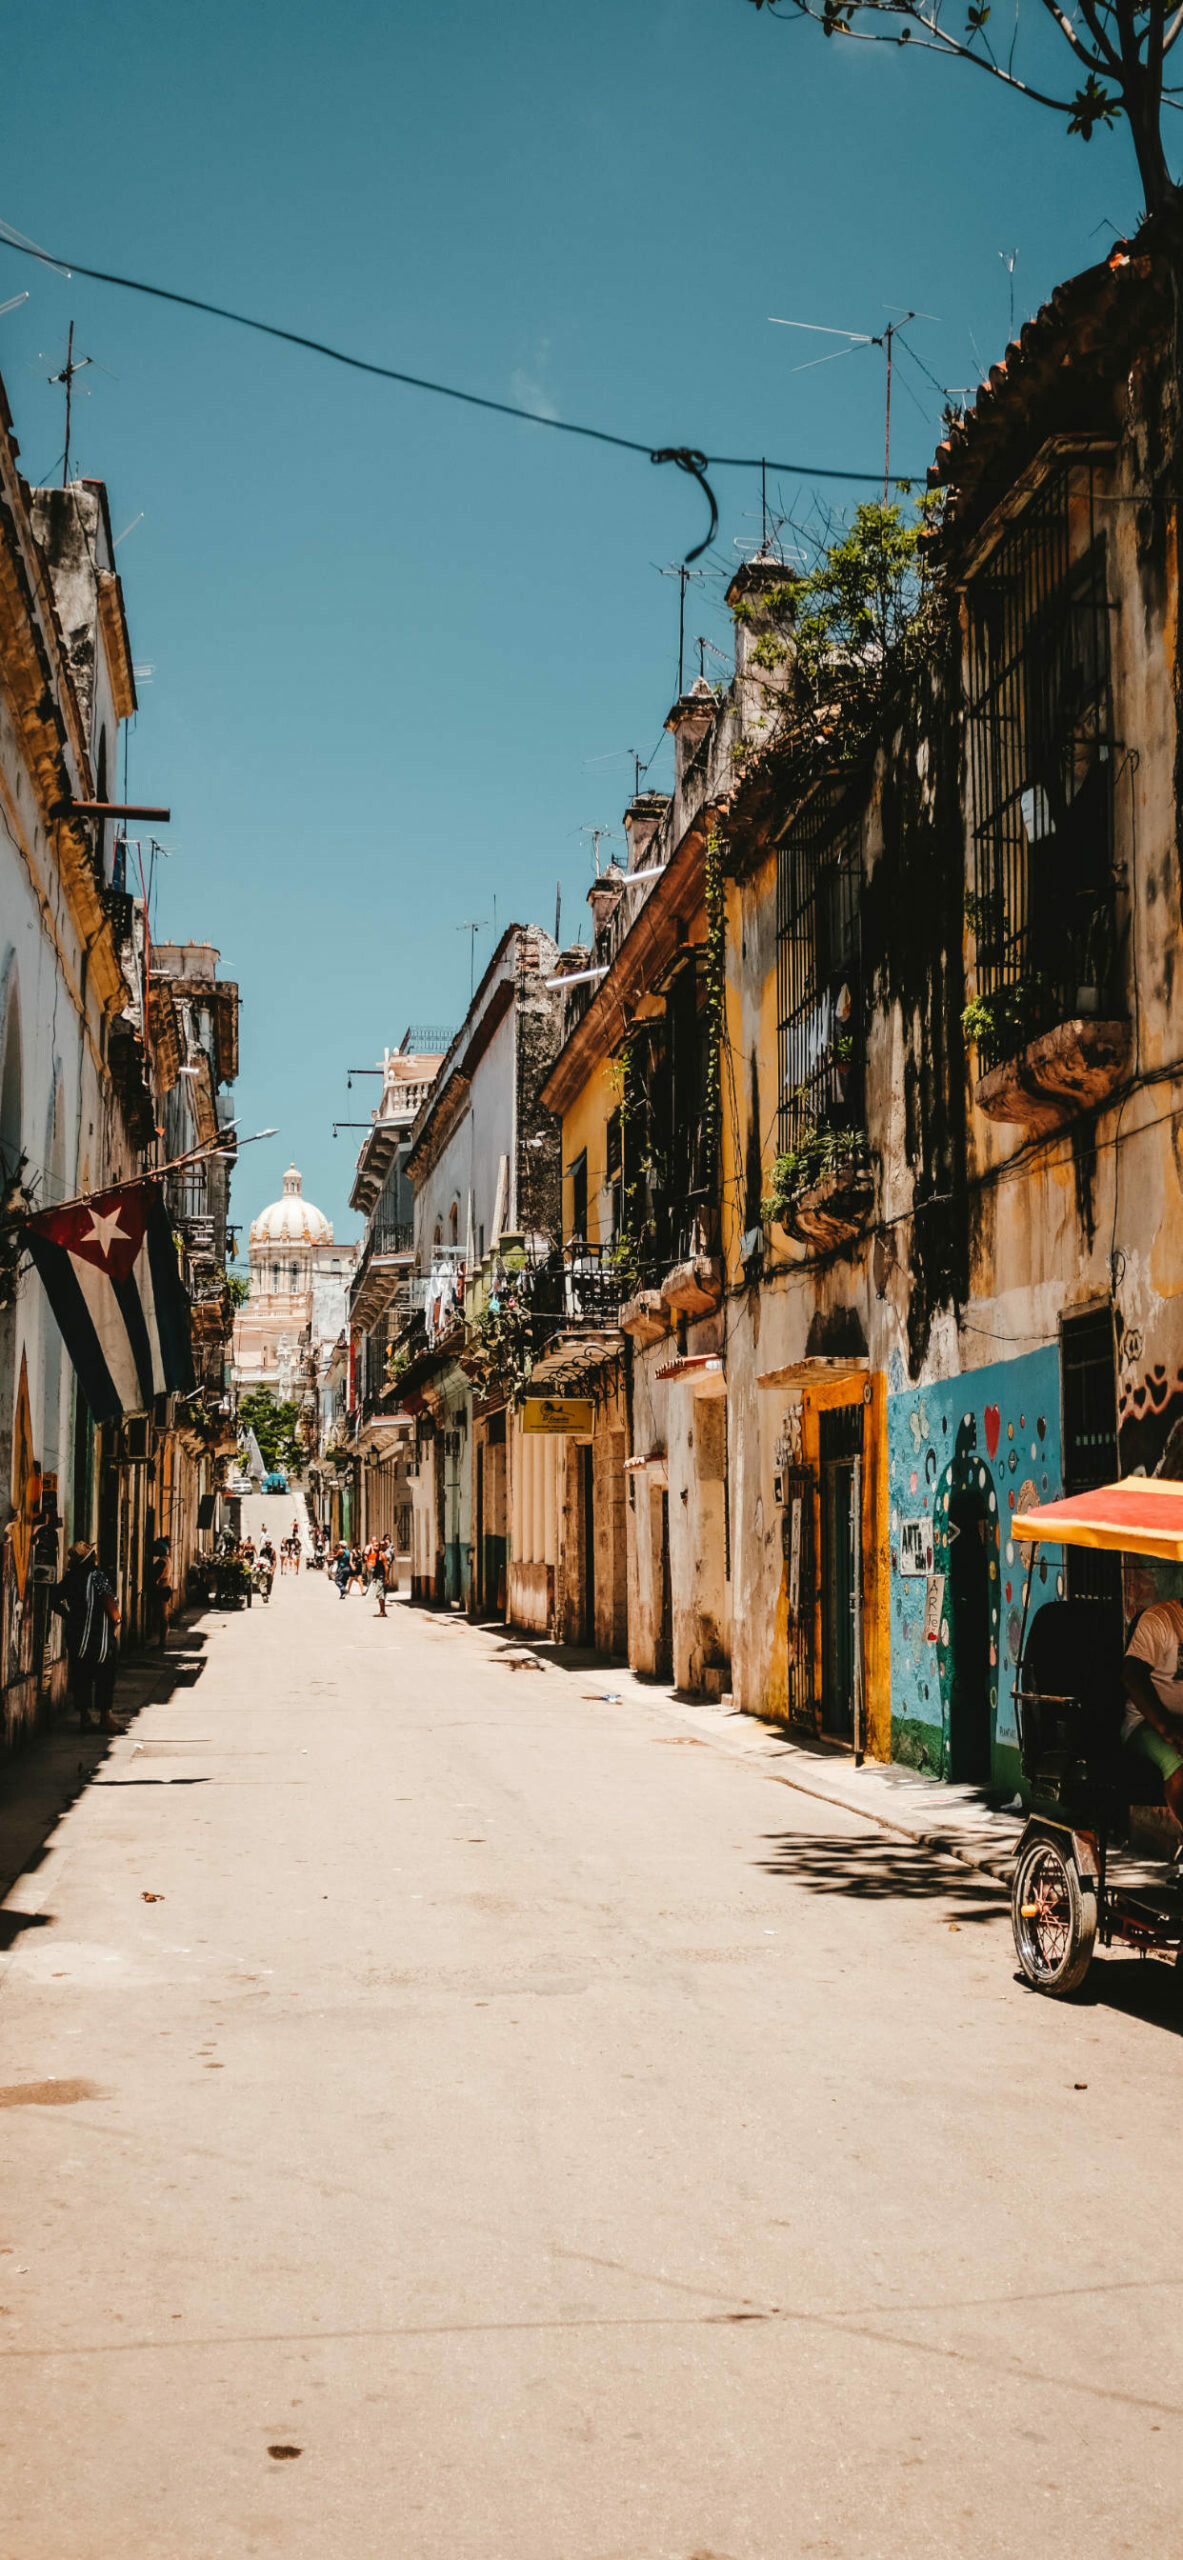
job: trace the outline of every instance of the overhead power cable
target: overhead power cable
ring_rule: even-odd
[[[706,537],[685,556],[689,564],[710,546],[718,525],[718,508],[706,474],[711,469],[767,470],[855,484],[880,485],[883,473],[776,460],[766,456],[711,455],[695,446],[652,443],[586,423],[543,415],[527,407],[418,375],[342,349],[303,333],[178,290],[96,268],[52,254],[24,238],[0,219],[0,240],[5,246],[52,269],[207,315],[296,347],[355,371],[475,408],[649,458],[654,465],[672,463],[699,483],[712,516]],[[903,486],[925,475],[895,475]]]

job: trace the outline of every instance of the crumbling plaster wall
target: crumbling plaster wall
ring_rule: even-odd
[[[989,1121],[968,1101],[970,1179],[975,1188],[971,1222],[971,1298],[961,1341],[967,1366],[1005,1342],[1016,1350],[1055,1340],[1061,1315],[1112,1299],[1118,1352],[1121,1470],[1162,1465],[1172,1427],[1183,1414],[1183,1157],[1173,1069],[1183,1061],[1179,807],[1177,519],[1164,464],[1174,429],[1174,393],[1146,355],[1115,393],[1116,454],[1101,508],[1107,553],[1114,730],[1114,859],[1128,1011],[1132,1025],[1131,1089],[1063,1132],[1026,1147],[1022,1130]],[[1183,1449],[1167,1460],[1183,1473]]]

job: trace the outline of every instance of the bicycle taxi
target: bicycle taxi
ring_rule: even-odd
[[[1165,1806],[1158,1771],[1123,1745],[1122,1617],[1116,1605],[1094,1599],[1055,1599],[1031,1611],[1032,1584],[1041,1546],[1086,1548],[1183,1564],[1183,1482],[1132,1476],[1112,1485],[1015,1513],[1010,1535],[1029,1546],[1016,1689],[1021,1761],[1032,1803],[1019,1845],[1012,1890],[1012,1924],[1020,1967],[1027,1982],[1046,1995],[1065,1996],[1083,1983],[1098,1939],[1105,1948],[1115,1943],[1183,1962],[1183,1871],[1172,1862],[1181,1833]]]

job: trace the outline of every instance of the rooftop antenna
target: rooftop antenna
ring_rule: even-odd
[[[697,635],[694,645],[699,649],[699,681],[705,681],[705,652],[708,642],[705,635]]]
[[[477,933],[489,923],[488,918],[462,920],[454,929],[468,932],[470,936],[470,1004],[474,993],[475,979],[475,944]]]
[[[792,371],[805,370],[853,352],[861,346],[875,346],[884,349],[886,364],[885,428],[883,500],[887,503],[890,485],[891,414],[894,340],[913,320],[935,320],[936,316],[908,309],[877,333],[855,332],[822,324],[808,324],[769,315],[770,324],[799,329],[812,334],[829,334],[845,339],[848,343],[832,354],[809,360]]]
[[[554,936],[556,947],[561,949],[561,900],[562,888],[560,879],[556,885],[555,931]]]
[[[1017,247],[1009,251],[1001,250],[997,253],[1007,270],[1009,281],[1009,314],[1008,337],[1013,339],[1014,325],[1014,274],[1019,252]]]
[[[65,385],[65,450],[63,458],[62,488],[69,486],[69,473],[73,383],[75,375],[90,365],[92,360],[89,356],[75,361],[73,357],[74,321],[69,322],[66,364],[61,372],[50,377],[51,385]]]
[[[593,857],[596,876],[600,876],[601,868],[599,847],[602,840],[615,840],[615,832],[599,826],[584,826],[579,829],[580,833],[591,836],[593,843]]]
[[[682,695],[684,688],[685,604],[687,583],[692,579],[702,579],[708,572],[689,568],[683,563],[660,570],[659,574],[678,577],[679,583],[679,635],[678,658],[678,699]]]

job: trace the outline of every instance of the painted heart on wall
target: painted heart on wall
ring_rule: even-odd
[[[984,1415],[984,1427],[988,1454],[991,1460],[995,1457],[999,1443],[1001,1423],[1000,1407],[996,1404],[985,1406]]]

